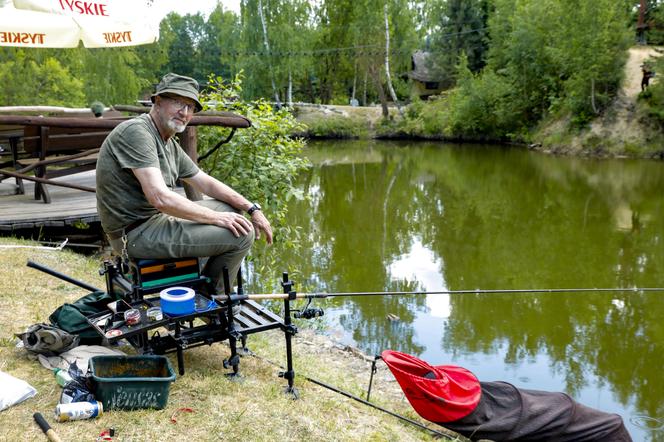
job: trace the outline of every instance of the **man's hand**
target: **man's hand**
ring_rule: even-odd
[[[251,218],[251,222],[253,225],[255,231],[256,239],[260,239],[262,231],[265,235],[265,239],[268,244],[272,244],[273,239],[273,235],[271,225],[267,219],[260,210],[257,210],[252,213]]]
[[[232,232],[237,237],[243,236],[247,235],[252,228],[252,223],[250,222],[241,214],[233,212],[216,212],[214,222],[211,224],[226,228]]]

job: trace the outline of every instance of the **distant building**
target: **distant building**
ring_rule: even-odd
[[[440,94],[444,89],[446,85],[443,75],[436,69],[429,60],[430,56],[430,52],[424,51],[416,51],[411,57],[411,70],[406,74],[407,78],[411,80],[411,96],[417,96],[421,99],[425,100],[430,96]]]

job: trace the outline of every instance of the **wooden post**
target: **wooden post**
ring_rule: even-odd
[[[197,142],[197,129],[193,126],[188,126],[180,136],[180,144],[187,155],[198,165]],[[183,183],[184,188],[187,198],[193,201],[198,201],[203,199],[202,194],[197,190],[188,184],[187,183]]]
[[[39,162],[45,160],[47,153],[49,141],[50,128],[47,126],[40,126],[39,145]],[[36,181],[34,190],[35,194],[35,199],[42,199],[45,203],[49,204],[51,201],[50,195],[45,184]],[[39,178],[46,179],[46,166],[41,166],[36,168],[35,172],[35,176]]]

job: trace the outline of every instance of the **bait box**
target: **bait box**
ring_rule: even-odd
[[[161,409],[167,405],[170,383],[175,380],[176,376],[169,361],[165,356],[151,355],[143,355],[141,356],[96,356],[91,358],[89,364],[94,386],[94,392],[96,399],[102,403],[105,410],[126,410],[152,408]]]
[[[172,287],[163,290],[160,296],[160,305],[162,312],[170,316],[179,316],[191,314],[195,313],[195,292],[192,290],[185,287]]]

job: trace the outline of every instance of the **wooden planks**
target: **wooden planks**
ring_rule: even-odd
[[[71,225],[79,221],[88,223],[99,221],[96,208],[96,197],[93,193],[56,186],[48,186],[52,199],[51,204],[46,204],[42,201],[33,199],[34,189],[34,183],[25,181],[24,184],[26,193],[22,195],[0,195],[0,230],[10,230],[27,228]],[[67,176],[65,181],[95,188],[95,170]]]
[[[52,199],[51,204],[46,204],[42,201],[33,199],[34,187],[34,182],[24,182],[26,194],[20,195],[10,195],[13,184],[13,179],[7,179],[0,183],[2,187],[0,194],[0,231],[8,231],[27,228],[66,226],[81,222],[88,223],[99,222],[96,206],[96,193],[87,192],[58,186],[48,186]],[[96,171],[92,170],[64,177],[64,181],[90,187],[96,187]],[[177,192],[184,195],[184,190],[178,187]]]

